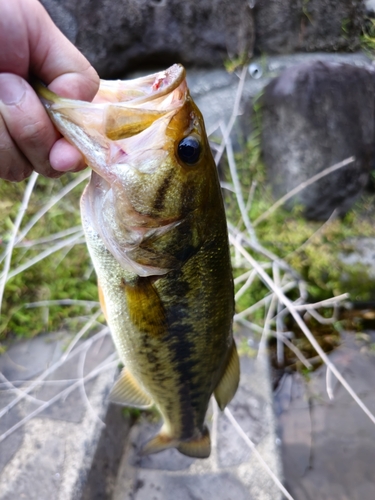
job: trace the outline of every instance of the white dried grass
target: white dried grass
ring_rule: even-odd
[[[247,71],[244,67],[240,75],[232,114],[227,124],[219,123],[214,128],[222,132],[222,140],[217,150],[215,160],[218,162],[226,151],[233,183],[225,186],[235,194],[241,217],[240,221],[228,221],[230,242],[234,250],[234,266],[244,268],[243,275],[235,279],[236,283],[244,283],[236,295],[239,299],[259,278],[265,285],[265,293],[263,299],[235,315],[235,320],[248,328],[249,336],[255,331],[262,334],[260,349],[264,349],[269,336],[277,336],[277,358],[282,365],[284,345],[288,346],[307,368],[311,368],[311,363],[290,341],[284,327],[284,319],[287,314],[291,314],[327,367],[327,390],[329,397],[333,399],[332,376],[336,377],[370,419],[375,423],[375,417],[338,371],[329,358],[322,350],[306,325],[300,313],[309,314],[322,323],[336,321],[337,304],[347,298],[346,294],[313,304],[306,303],[307,298],[306,285],[287,263],[262,246],[257,239],[255,228],[259,222],[264,220],[274,211],[299,191],[324,176],[354,161],[350,158],[325,170],[300,186],[278,201],[255,221],[251,221],[248,214],[257,185],[253,183],[245,201],[232,147],[231,132],[239,111]],[[87,331],[97,322],[100,312],[96,311],[89,319],[73,339],[65,352],[60,359],[29,384],[25,384],[18,381],[9,381],[2,375],[0,388],[12,391],[15,396],[9,404],[0,410],[0,418],[26,398],[39,404],[38,408],[0,436],[1,442],[35,416],[77,388],[81,390],[82,397],[92,412],[93,411],[84,389],[84,383],[118,362],[116,354],[111,355],[108,359],[83,377],[86,354],[89,348],[109,333],[106,327],[88,339],[82,340]],[[89,176],[89,172],[84,172],[56,195],[21,229],[22,221],[38,175],[32,174],[13,228],[11,239],[0,260],[5,260],[0,282],[0,308],[7,280],[11,277],[23,272],[52,253],[65,248],[69,250],[72,246],[83,242],[82,228],[76,227],[32,241],[25,241],[25,237],[29,231],[48,211],[57,202]],[[58,384],[67,382],[46,380],[56,369],[74,357],[78,358],[79,378],[69,380],[70,385],[48,401],[42,401],[30,395],[41,383]],[[225,409],[226,415],[240,435],[257,456],[262,465],[278,486],[286,498],[293,500],[280,481],[265,462],[252,442],[236,421],[229,409]],[[36,257],[18,262],[16,267],[12,268],[11,258],[14,247],[35,248],[49,244],[48,249],[41,249]],[[62,301],[40,301],[24,305],[29,308],[46,307],[53,305],[68,305],[84,301],[73,301],[68,297]],[[258,308],[263,308],[265,320],[262,328],[252,321],[252,315]],[[317,310],[325,307],[334,308],[333,318],[324,318]],[[292,289],[299,290],[299,296],[293,303],[284,295]],[[98,304],[90,301],[84,304],[90,309]],[[272,278],[266,273],[265,269],[272,269]],[[250,254],[249,250],[258,254],[257,260]],[[276,331],[272,329],[275,321]],[[245,228],[241,230],[242,221]]]

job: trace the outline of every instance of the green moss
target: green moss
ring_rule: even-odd
[[[352,251],[350,240],[360,237],[375,237],[375,227],[372,221],[374,197],[369,195],[362,198],[344,218],[333,220],[323,226],[318,222],[307,221],[302,217],[302,207],[296,207],[290,212],[280,207],[255,227],[256,238],[264,247],[284,260],[306,280],[311,300],[320,300],[348,291],[354,300],[368,300],[375,297],[375,291],[365,266],[359,264],[352,266],[343,263],[339,254]],[[70,305],[54,305],[28,308],[29,303],[45,300],[56,301],[67,299],[75,301],[97,301],[96,277],[84,243],[80,242],[57,251],[10,279],[6,286],[0,324],[0,341],[11,335],[30,337],[47,330],[55,330],[64,326],[75,328],[84,320],[94,306],[77,302]],[[260,147],[261,103],[259,98],[254,105],[254,131],[240,153],[236,153],[236,162],[244,199],[251,220],[255,220],[275,203],[266,181],[266,173],[262,160]],[[61,231],[80,225],[79,200],[83,185],[77,187],[50,209],[28,234],[24,243],[39,240]],[[26,183],[11,184],[3,181],[0,185],[0,243],[2,251],[6,248],[24,192]],[[54,181],[40,177],[34,190],[22,227],[55,195],[74,178],[72,173]],[[257,276],[250,287],[237,301],[238,312],[263,299],[270,292]],[[49,242],[15,248],[11,265],[12,272],[21,264],[50,248],[53,243]],[[234,193],[225,189],[224,194],[229,222],[240,231],[245,230]],[[234,275],[238,277],[248,270],[248,265],[244,263],[232,247]],[[250,320],[262,325],[266,311],[263,306],[253,314]],[[262,255],[249,248],[250,253],[260,262],[270,262]],[[225,180],[230,181],[228,169],[223,162]],[[293,299],[297,295],[293,290],[287,293]],[[236,292],[243,286],[243,282],[236,285]],[[265,271],[272,275],[269,266]]]
[[[137,408],[129,407],[124,407],[122,410],[122,415],[125,419],[129,419],[133,422],[138,421],[142,417],[147,421],[153,423],[158,423],[160,420],[160,414],[155,405],[149,409],[145,410]]]
[[[302,3],[302,13],[309,22],[309,23],[313,24],[313,20],[310,12],[309,11],[309,1],[311,0],[303,0]]]
[[[227,72],[229,73],[233,73],[237,70],[242,68],[244,65],[248,64],[250,59],[248,51],[243,51],[242,53],[237,56],[233,57],[229,59],[229,58],[224,61],[224,66]]]
[[[81,242],[59,250],[10,279],[5,288],[0,325],[0,338],[4,338],[12,334],[23,337],[30,337],[47,330],[53,330],[66,326],[76,318],[81,318],[91,312],[91,305],[77,303],[70,305],[52,305],[48,307],[28,307],[29,303],[48,300],[58,301],[64,299],[71,299],[75,301],[97,301],[96,279],[85,244]],[[32,242],[78,225],[80,225],[79,200],[83,184],[68,194],[65,198],[49,210],[27,235],[23,243]],[[26,182],[14,184],[3,181],[0,184],[0,206],[3,216],[0,222],[1,250],[5,249],[24,193]],[[66,185],[74,179],[74,174],[67,174],[60,180],[50,180],[39,177],[21,228],[55,195]],[[11,266],[11,271],[51,247],[51,242],[42,243],[27,247],[23,246],[14,249]]]
[[[361,237],[375,237],[375,228],[372,219],[374,196],[368,194],[363,196],[347,215],[340,219],[335,219],[325,223],[304,220],[302,207],[296,205],[290,212],[282,207],[277,209],[255,227],[255,234],[262,246],[282,259],[307,282],[307,288],[311,301],[319,301],[348,291],[353,300],[367,300],[375,298],[375,286],[369,278],[367,266],[361,264],[349,265],[343,262],[339,255],[353,251],[351,240]],[[267,186],[265,168],[262,162],[260,147],[261,106],[257,102],[255,129],[242,153],[237,156],[237,169],[245,202],[252,185],[256,184],[249,210],[250,221],[254,221],[274,204],[274,200],[269,186]],[[237,312],[242,311],[263,298],[269,291],[261,281],[256,278],[249,289],[240,297],[236,304]],[[240,231],[244,231],[244,225],[240,215],[235,194],[226,190],[224,192],[229,222]],[[237,261],[241,262],[233,249],[234,277],[240,276],[248,270],[248,265],[241,266]],[[265,309],[260,307],[252,316],[250,320],[261,325],[264,321]],[[248,248],[247,250],[260,262],[266,262],[267,258]],[[293,290],[287,293],[291,299],[297,298],[297,292]],[[243,286],[243,282],[236,285],[236,292]],[[226,181],[230,177],[227,172]],[[266,270],[270,275],[272,271]]]
[[[361,42],[361,48],[373,55],[375,51],[375,19],[369,18],[367,17],[364,24],[362,28],[362,33],[360,38]]]

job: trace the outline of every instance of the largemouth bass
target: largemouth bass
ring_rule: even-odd
[[[128,81],[102,82],[93,104],[61,98],[39,85],[37,90],[50,116],[61,133],[81,151],[93,173],[81,199],[82,221],[89,251],[97,273],[100,301],[124,368],[110,395],[111,400],[124,405],[145,408],[154,404],[162,415],[164,422],[159,434],[145,445],[142,453],[151,453],[175,446],[184,455],[203,458],[209,456],[211,447],[209,433],[203,422],[212,393],[223,410],[236,392],[239,380],[239,361],[232,334],[232,320],[234,308],[233,287],[225,214],[216,168],[207,139],[202,116],[189,94],[182,65],[175,65],[167,70],[150,76]]]

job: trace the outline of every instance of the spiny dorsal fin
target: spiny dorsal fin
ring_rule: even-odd
[[[121,373],[118,379],[115,383],[110,393],[109,398],[110,401],[123,406],[128,406],[140,408],[149,408],[153,403],[151,399],[140,387],[129,371],[124,368]]]
[[[118,140],[134,136],[147,128],[155,121],[167,113],[164,111],[149,110],[145,109],[129,108],[116,105],[109,105],[107,109],[105,127],[105,133],[108,138],[112,140]]]
[[[230,355],[228,361],[227,365],[221,379],[218,384],[214,391],[215,398],[222,412],[231,400],[234,396],[237,390],[239,382],[240,372],[239,360],[237,350],[234,341],[233,342]]]

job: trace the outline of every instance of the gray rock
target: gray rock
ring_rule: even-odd
[[[279,420],[282,443],[282,452],[286,484],[294,499],[351,500],[374,500],[375,480],[373,472],[373,465],[375,430],[374,424],[365,414],[334,376],[332,376],[332,388],[334,399],[330,400],[327,394],[326,367],[323,365],[309,375],[309,380],[296,373],[285,376],[275,396],[276,406],[280,412]],[[371,351],[375,337],[374,332],[369,332],[368,341],[355,340],[354,332],[342,332],[342,344],[329,355],[331,361],[372,413],[375,408],[375,396],[372,382],[375,376],[375,359]]]
[[[305,213],[308,218],[323,220],[328,218],[336,208],[338,214],[345,214],[367,183],[375,146],[374,137],[374,101],[375,79],[373,70],[349,65],[316,62],[296,66],[286,71],[268,85],[265,89],[263,99],[262,132],[262,148],[269,178],[276,198],[280,197],[321,171],[351,156],[355,156],[355,162],[332,173],[299,192],[291,201],[289,205],[297,203],[305,206]]]
[[[284,71],[300,64],[311,64],[317,61],[321,61],[329,63],[343,63],[362,68],[371,68],[371,61],[364,53],[343,54],[321,53],[301,53],[297,54],[254,58],[249,66],[244,85],[241,102],[238,112],[239,114],[231,137],[234,143],[238,142],[242,147],[249,137],[252,131],[251,118],[254,98],[258,98],[265,86]],[[230,74],[223,69],[188,69],[187,74],[187,79],[190,91],[196,103],[204,116],[207,131],[220,137],[220,130],[218,130],[220,123],[225,126],[229,121],[234,107],[239,80],[238,76],[234,73]]]
[[[58,27],[70,41],[74,44],[76,41],[78,30],[78,24],[76,19],[72,12],[67,8],[65,7],[63,3],[58,0],[40,0],[40,1],[47,11],[54,22]]]
[[[347,253],[341,253],[339,256],[341,261],[348,265],[353,266],[360,264],[367,267],[368,278],[371,283],[368,283],[369,290],[375,278],[375,242],[374,238],[366,237],[361,238],[357,238],[349,241],[352,247],[352,251]]]
[[[228,473],[223,472],[192,476],[178,475],[174,476],[149,472],[147,474],[143,472],[138,480],[138,487],[133,496],[127,495],[122,497],[137,500],[230,500],[234,499],[241,500],[255,500],[255,496],[249,495],[247,488],[238,480]]]
[[[173,63],[178,62],[188,66],[222,66],[224,60],[230,57],[252,53],[254,33],[252,14],[248,3],[241,0],[163,0],[97,0],[93,2],[89,0],[41,0],[58,26],[77,46],[90,61],[102,77],[118,76],[131,69],[148,66],[157,66],[166,67]]]
[[[365,10],[363,0],[342,0],[338,2],[334,0],[258,0],[255,5],[254,14],[256,29],[256,50],[262,53],[275,54],[289,53],[301,51],[336,51],[341,50],[352,51],[358,49],[360,44],[361,27],[363,23]]]
[[[139,455],[140,446],[155,434],[159,426],[142,418],[131,430],[119,470],[118,479],[112,500],[188,500],[192,499],[219,500],[245,499],[250,500],[279,500],[283,495],[265,471],[254,451],[246,445],[226,416],[215,407],[212,412],[210,408],[206,421],[210,427],[212,450],[210,457],[204,460],[187,457],[180,454],[174,449],[168,449],[158,454],[143,457]],[[241,377],[239,391],[228,407],[237,421],[253,442],[257,450],[277,477],[281,478],[281,468],[278,457],[268,365],[264,352],[258,359],[241,357]]]
[[[252,389],[243,385],[239,389],[231,405],[231,410],[238,423],[254,443],[258,445],[269,432],[269,422],[263,417],[267,410],[267,402],[263,395],[256,392]],[[252,453],[242,438],[232,429],[232,425],[224,415],[219,419],[218,426],[218,462],[221,467],[237,466],[246,461]]]
[[[375,12],[375,0],[365,0],[365,4],[366,10],[367,13],[373,15]]]
[[[36,389],[29,394],[37,400],[22,400],[0,418],[0,500],[28,499],[47,500],[52,499],[69,500],[105,498],[113,489],[122,450],[130,424],[122,417],[120,408],[108,407],[107,396],[118,369],[112,364],[85,385],[85,397],[78,391],[83,389],[83,384],[70,393],[68,398],[63,398],[26,421],[20,428],[14,428],[24,417],[32,417],[32,411],[80,378],[110,358],[113,352],[113,345],[109,336],[98,335],[76,346],[77,354],[73,354]],[[43,336],[11,346],[5,354],[0,357],[0,371],[19,388],[27,387],[32,378],[51,365],[63,355],[63,347],[69,337],[66,333]],[[0,411],[16,397],[14,391],[2,386],[0,393]],[[8,437],[3,436],[5,432],[10,433]]]

